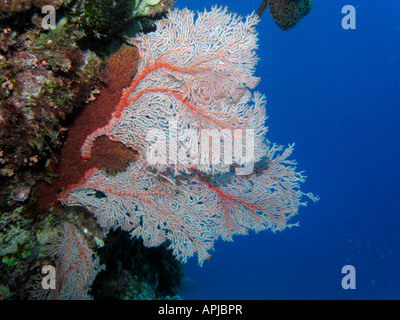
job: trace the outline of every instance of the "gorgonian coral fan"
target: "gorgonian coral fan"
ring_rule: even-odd
[[[59,198],[64,204],[85,206],[93,212],[104,229],[119,227],[144,240],[145,246],[157,246],[168,240],[175,257],[184,262],[197,252],[200,265],[208,257],[216,239],[231,240],[234,234],[247,234],[249,230],[260,231],[268,228],[274,231],[290,227],[289,219],[297,213],[304,193],[300,191],[299,184],[304,181],[304,176],[295,170],[295,162],[288,159],[293,149],[291,145],[281,153],[283,148],[269,143],[265,137],[265,98],[259,93],[251,94],[249,90],[254,88],[260,79],[253,76],[256,63],[257,35],[255,29],[258,19],[256,14],[243,18],[217,7],[199,14],[197,20],[190,10],[173,10],[167,18],[157,22],[157,32],[136,37],[132,42],[138,47],[141,58],[137,73],[130,86],[124,92],[108,124],[89,135],[82,148],[82,156],[89,159],[94,141],[100,136],[105,135],[139,152],[139,159],[129,165],[126,171],[113,175],[92,167],[80,183],[69,187]],[[244,174],[239,170],[248,168],[252,168]],[[240,139],[239,131],[247,139]],[[310,193],[306,195],[316,200]]]

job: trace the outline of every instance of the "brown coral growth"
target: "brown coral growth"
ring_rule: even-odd
[[[51,1],[47,0],[1,0],[0,3],[0,12],[4,12],[8,13],[15,12],[19,12],[29,10],[32,6],[32,5],[40,8],[45,5],[52,5],[57,8],[65,1],[63,0],[55,0]]]
[[[156,16],[156,15],[164,13],[173,5],[174,1],[172,0],[161,0],[158,4],[153,6],[149,6],[148,11],[148,15],[151,16]]]
[[[311,11],[313,4],[313,0],[270,0],[269,6],[270,14],[274,20],[282,30],[289,30],[296,26],[299,21]]]
[[[165,13],[170,8],[171,8],[174,3],[174,0],[158,0],[160,1],[152,0],[142,0],[136,2],[136,6],[133,11],[132,16],[135,17],[143,17],[147,16],[152,17]]]

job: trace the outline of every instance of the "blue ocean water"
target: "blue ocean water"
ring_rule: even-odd
[[[296,146],[293,156],[298,162],[298,170],[305,170],[308,178],[302,189],[320,196],[320,201],[301,208],[297,218],[301,226],[274,234],[270,231],[235,237],[233,243],[217,242],[212,259],[199,268],[196,258],[192,258],[185,266],[186,275],[181,294],[184,299],[400,299],[400,146],[400,2],[396,0],[371,1],[315,0],[313,10],[291,31],[280,31],[266,10],[257,28],[260,40],[258,52],[260,59],[256,73],[262,79],[257,89],[268,97],[268,140],[284,145],[295,142]],[[201,11],[214,5],[227,5],[230,11],[245,15],[258,8],[262,1],[214,0],[189,1],[178,0],[175,7]],[[341,23],[344,16],[341,12],[344,5],[353,5],[356,9],[356,30],[343,30]],[[344,290],[342,286],[342,268],[346,264],[354,267],[356,288]]]

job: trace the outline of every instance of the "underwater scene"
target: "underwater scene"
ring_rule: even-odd
[[[240,0],[0,0],[0,300],[164,300],[157,314],[190,316],[192,311],[206,315],[243,315],[242,305],[205,305],[202,311],[178,307],[181,300],[398,300],[400,291],[400,143],[400,1]]]

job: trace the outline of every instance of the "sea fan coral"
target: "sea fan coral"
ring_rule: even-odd
[[[177,172],[184,172],[188,169],[195,168],[207,173],[213,173],[227,171],[230,165],[240,166],[247,162],[236,152],[231,162],[222,160],[232,148],[232,143],[226,141],[234,135],[234,130],[250,131],[253,136],[254,150],[245,150],[246,154],[254,151],[253,161],[258,162],[265,154],[265,97],[256,93],[253,97],[246,88],[254,88],[260,79],[253,75],[258,58],[255,53],[257,46],[257,37],[254,26],[258,23],[258,15],[252,14],[242,21],[239,16],[228,14],[226,9],[215,8],[210,12],[201,13],[195,22],[193,13],[187,10],[176,10],[171,12],[168,18],[157,22],[157,32],[139,36],[131,41],[138,47],[141,58],[137,73],[130,87],[125,90],[109,123],[90,134],[82,147],[82,157],[90,158],[92,145],[97,137],[106,135],[112,140],[121,142],[142,154],[154,155],[153,137],[163,138],[172,135],[173,131],[183,133],[176,140],[176,147],[170,138],[167,142],[168,150],[162,150],[163,146],[157,145],[158,159],[153,160],[153,164],[161,171],[174,165]],[[180,159],[177,153],[181,150],[183,154],[188,149],[195,150],[189,146],[224,144],[229,144],[219,155],[211,148],[183,155]],[[229,134],[230,137],[217,137],[213,144],[212,138],[207,135],[207,130],[217,130],[219,135]],[[245,148],[245,138],[236,149]]]
[[[88,243],[75,226],[69,223],[64,223],[58,227],[56,235],[50,239],[49,244],[45,246],[45,250],[51,258],[55,261],[56,265],[55,269],[56,283],[55,288],[44,288],[39,284],[36,290],[32,290],[32,297],[36,299],[59,300],[88,300],[92,299],[89,293],[90,288],[96,276],[105,267],[100,265],[100,259],[89,247]]]
[[[94,213],[101,227],[107,230],[118,227],[129,232],[134,237],[142,237],[145,246],[151,247],[158,246],[167,241],[177,259],[185,263],[189,257],[197,253],[199,264],[209,257],[209,253],[218,237],[231,242],[233,235],[246,235],[250,229],[257,232],[267,229],[279,231],[292,226],[288,221],[296,214],[300,205],[306,205],[300,201],[304,194],[299,190],[299,183],[304,182],[305,176],[295,171],[294,162],[287,159],[294,149],[290,147],[280,154],[282,147],[273,145],[268,154],[269,161],[259,165],[252,176],[239,176],[232,174],[226,174],[221,177],[209,176],[194,172],[190,175],[178,177],[156,174],[150,170],[139,160],[131,164],[126,171],[113,176],[94,168],[87,172],[86,176],[79,184],[72,186],[61,195],[60,199],[63,204],[70,206],[84,206]],[[312,195],[308,194],[309,199],[317,200]]]
[[[168,243],[174,255],[182,262],[197,253],[200,265],[208,256],[216,239],[231,240],[233,235],[268,229],[279,231],[292,226],[288,219],[297,214],[303,196],[318,200],[311,194],[303,194],[298,185],[306,178],[295,170],[295,161],[288,159],[293,149],[293,145],[282,152],[283,148],[266,141],[264,99],[261,94],[253,93],[253,105],[247,105],[252,95],[248,89],[253,89],[259,80],[253,74],[257,58],[255,54],[257,39],[254,27],[259,20],[254,13],[244,20],[224,9],[215,7],[209,12],[200,13],[196,21],[190,10],[174,10],[168,18],[158,22],[156,34],[140,35],[132,42],[138,46],[141,57],[138,71],[130,86],[124,92],[109,123],[88,136],[82,148],[83,157],[89,158],[96,137],[103,135],[140,151],[139,159],[129,165],[126,171],[113,175],[96,168],[89,169],[80,183],[71,186],[60,195],[61,203],[71,206],[84,206],[94,213],[100,225],[106,230],[118,227],[129,232],[133,236],[142,238],[145,246],[158,246],[164,242]],[[241,163],[229,165],[223,170],[214,163],[207,167],[188,165],[182,162],[182,171],[171,165],[162,167],[154,166],[144,152],[147,140],[142,138],[153,129],[157,129],[160,137],[167,131],[193,130],[195,136],[198,129],[218,129],[251,129],[255,131],[253,169],[245,175],[237,175],[237,166]],[[177,126],[172,130],[168,125],[169,118],[175,120]],[[188,146],[195,147],[199,145],[198,141]]]

